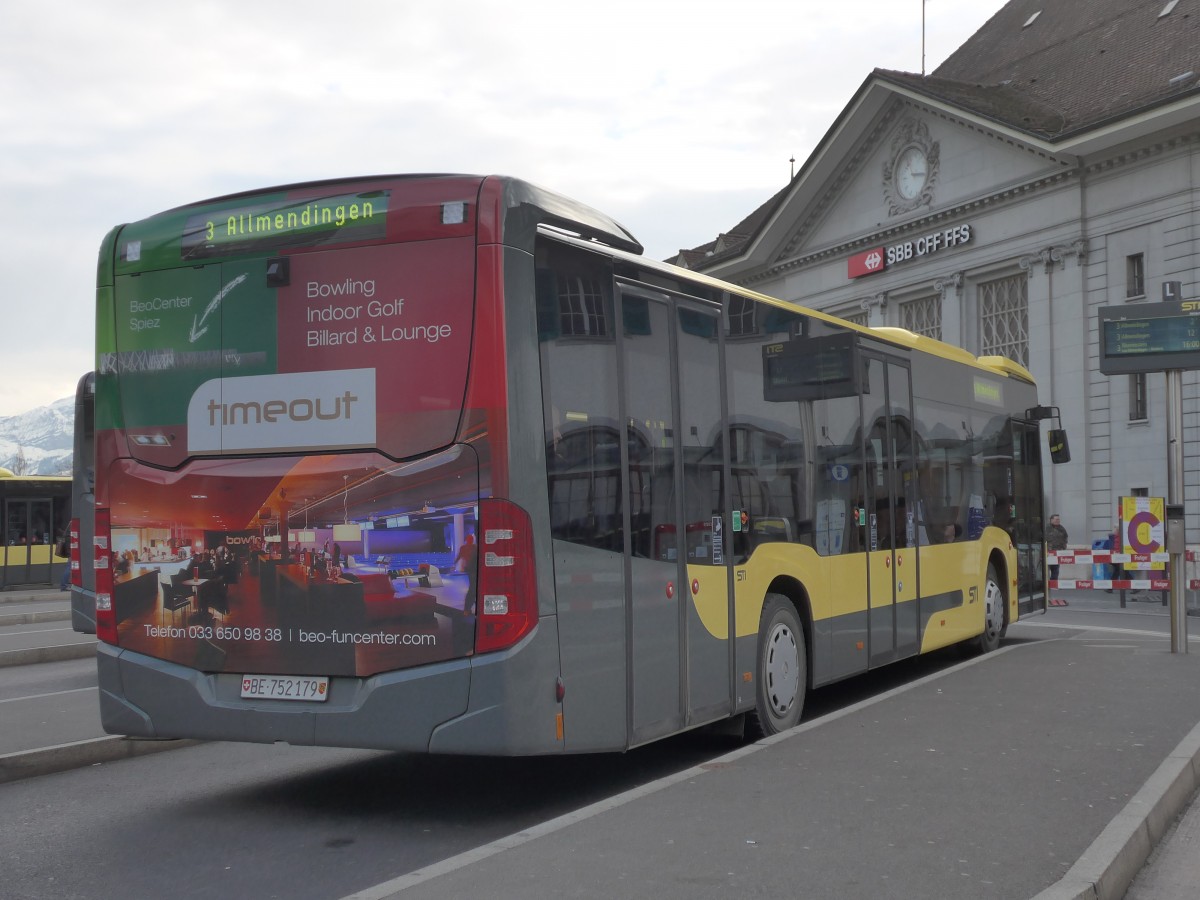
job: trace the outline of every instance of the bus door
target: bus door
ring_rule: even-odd
[[[719,362],[720,319],[715,309],[667,295],[624,287],[619,291],[618,334],[623,432],[622,462],[628,552],[625,565],[627,684],[627,720],[630,743],[641,743],[693,723],[727,715],[731,710],[731,643],[727,638],[730,614],[727,559],[721,544],[723,497],[719,429],[724,404]]]
[[[3,512],[4,520],[3,539],[4,584],[22,584],[50,582],[50,549],[48,545],[53,541],[52,501],[48,499],[5,499]]]
[[[1020,617],[1047,610],[1047,600],[1044,577],[1045,571],[1043,555],[1045,527],[1041,514],[1042,476],[1038,423],[1013,420],[1011,424],[1013,452],[1013,520],[1011,530],[1017,552],[1018,576],[1018,604]]]
[[[874,667],[915,653],[919,650],[918,566],[916,518],[917,487],[913,438],[910,374],[907,362],[864,353],[865,377],[862,393],[866,465],[868,589],[869,597],[869,666]]]

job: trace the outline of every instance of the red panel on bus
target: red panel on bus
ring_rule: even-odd
[[[298,255],[291,257],[290,284],[277,290],[278,373],[326,372],[330,387],[342,385],[340,373],[374,370],[367,378],[374,392],[374,441],[356,438],[346,442],[351,446],[374,446],[395,457],[409,457],[453,442],[463,402],[469,360],[473,306],[474,241],[468,238],[398,244]],[[364,381],[350,378],[336,396],[358,396],[353,385]],[[329,394],[324,413],[337,414],[335,395]]]

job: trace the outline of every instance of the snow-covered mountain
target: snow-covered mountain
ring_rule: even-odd
[[[73,426],[75,399],[69,396],[46,406],[33,409],[19,415],[0,417],[0,466],[20,474],[54,475],[71,474],[73,455]]]

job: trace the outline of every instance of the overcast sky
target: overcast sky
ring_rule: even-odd
[[[922,0],[742,0],[736,3],[609,0],[605,3],[372,0],[190,0],[186,3],[87,0],[4,0],[0,7],[0,274],[2,289],[0,416],[13,415],[72,394],[78,377],[93,367],[94,266],[100,241],[110,228],[178,205],[241,190],[330,177],[432,171],[516,175],[600,208],[628,226],[656,259],[705,242],[736,224],[788,181],[793,155],[800,166],[873,67],[922,71]],[[925,41],[926,71],[932,70],[1003,5],[1003,0],[927,0]]]

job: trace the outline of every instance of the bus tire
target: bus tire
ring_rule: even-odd
[[[750,740],[772,735],[793,727],[799,722],[807,688],[807,664],[804,634],[794,606],[785,595],[770,593],[766,596],[760,620],[756,669],[756,708],[746,718],[746,734]]]
[[[1005,594],[994,565],[989,563],[986,574],[984,604],[984,630],[975,642],[975,648],[978,653],[987,653],[997,649],[1006,630],[1005,615]]]

